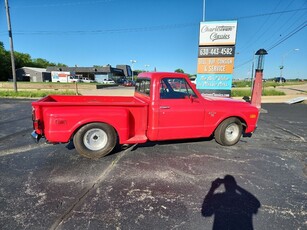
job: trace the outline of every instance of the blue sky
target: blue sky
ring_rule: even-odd
[[[165,71],[173,71],[179,67],[189,74],[197,74],[197,54],[199,35],[199,24],[203,17],[203,0],[74,0],[32,0],[25,1],[9,0],[14,44],[15,50],[21,52],[30,54],[32,58],[43,58],[53,62],[59,62],[72,66],[81,66],[130,64],[130,60],[135,60],[134,69]],[[263,48],[267,49],[269,53],[266,57],[264,72],[266,78],[279,76],[282,57],[284,57],[284,77],[289,78],[307,78],[307,28],[307,0],[210,0],[206,0],[206,21],[223,20],[238,20],[234,78],[243,78],[250,77],[253,55],[258,49]],[[0,41],[4,42],[5,48],[9,50],[9,43],[4,3],[3,0],[0,3]]]

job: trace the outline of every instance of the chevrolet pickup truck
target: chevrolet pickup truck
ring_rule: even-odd
[[[139,74],[136,84],[134,96],[62,96],[50,95],[32,103],[33,110],[32,115],[34,131],[31,136],[38,141],[43,137],[50,143],[66,143],[72,141],[78,153],[86,157],[94,159],[102,157],[110,153],[117,144],[128,144],[143,143],[149,140],[154,141],[214,137],[217,143],[226,146],[237,144],[243,134],[250,134],[255,131],[259,114],[259,109],[247,102],[235,100],[230,98],[203,97],[185,74],[161,72],[147,72]]]

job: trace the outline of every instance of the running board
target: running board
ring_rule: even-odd
[[[127,140],[125,143],[128,144],[140,143],[144,143],[149,139],[144,135],[137,135]]]

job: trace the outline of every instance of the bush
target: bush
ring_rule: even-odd
[[[236,97],[251,96],[251,90],[248,90],[232,89],[231,94],[232,97]],[[262,93],[263,96],[279,96],[286,95],[285,93],[274,89],[264,89]]]

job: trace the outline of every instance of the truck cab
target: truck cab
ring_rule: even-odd
[[[147,137],[151,140],[163,140],[193,138],[206,137],[212,136],[219,125],[226,120],[224,123],[228,123],[229,119],[236,122],[227,130],[228,140],[224,138],[216,138],[219,143],[223,145],[231,145],[236,144],[239,140],[242,132],[252,133],[255,130],[258,117],[258,109],[248,103],[234,100],[229,98],[205,97],[199,93],[194,84],[193,85],[185,74],[175,73],[143,73],[138,76],[136,87],[136,96],[141,98],[149,103],[149,116],[147,133]]]

